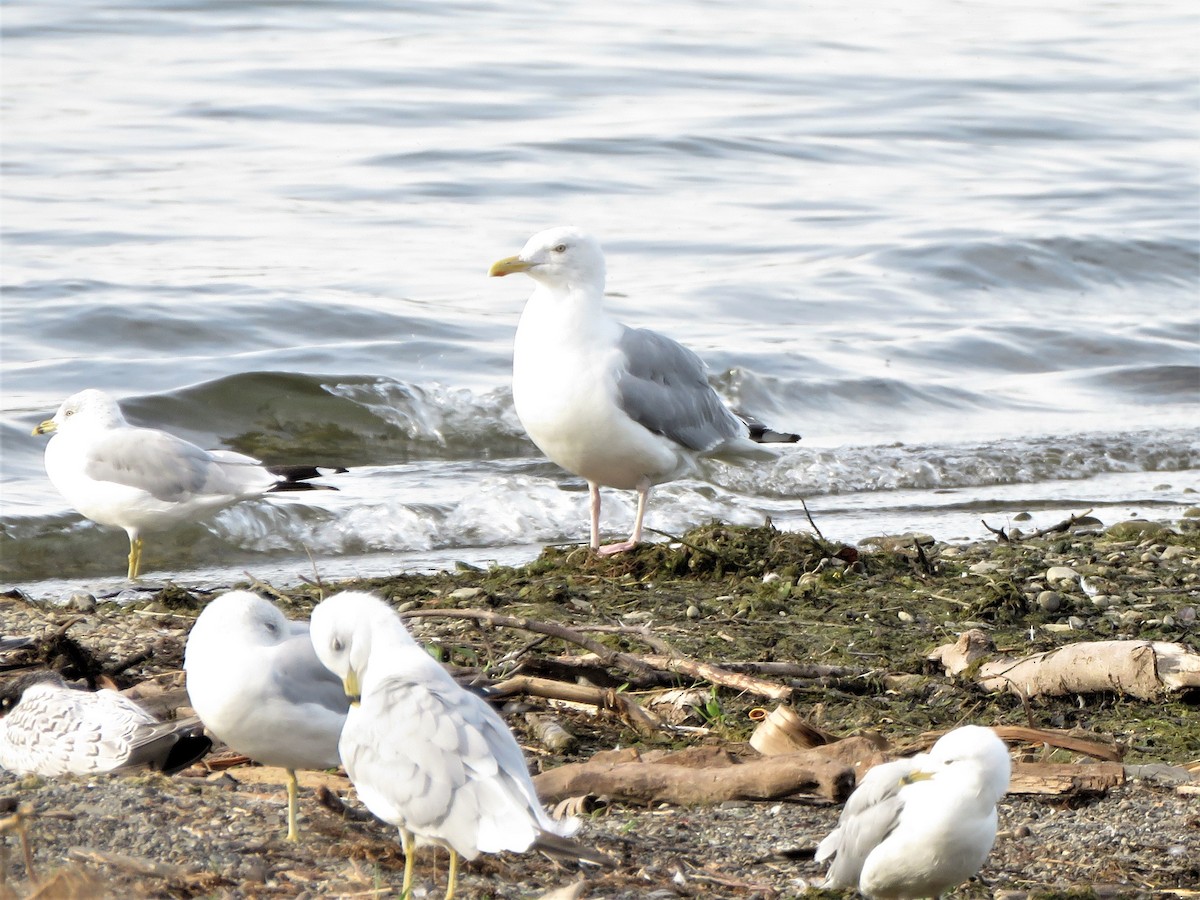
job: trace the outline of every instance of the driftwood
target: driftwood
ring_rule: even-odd
[[[583,794],[602,795],[626,802],[649,804],[665,802],[687,806],[711,805],[732,799],[771,800],[802,793],[817,794],[831,800],[844,800],[855,782],[850,768],[817,750],[740,761],[726,751],[712,748],[695,748],[702,753],[684,751],[657,757],[632,750],[597,754],[587,762],[564,765],[537,775],[534,780],[539,796],[548,803]]]
[[[1102,793],[1125,782],[1125,768],[1118,763],[1108,762],[1081,764],[1065,764],[1014,762],[1009,789],[1009,794],[1060,795],[1086,793]]]
[[[970,668],[975,681],[988,691],[1012,690],[1025,698],[1110,691],[1143,699],[1154,699],[1171,690],[1200,687],[1200,655],[1178,643],[1139,640],[1082,642],[1020,658],[993,656],[994,646],[983,632],[972,630],[963,633],[955,644],[942,645],[929,654],[928,659],[941,664],[948,675],[956,675]]]
[[[1093,737],[1086,737],[1074,732],[1055,729],[1045,729],[1022,726],[992,726],[992,730],[1007,743],[1021,742],[1051,746],[1080,753],[1102,761],[1117,762],[1124,758],[1125,748],[1111,740],[1104,740]],[[906,749],[924,750],[930,748],[946,731],[941,731],[924,732],[918,741]]]
[[[1013,534],[1008,533],[1002,528],[993,528],[984,520],[980,520],[984,527],[991,533],[997,536],[998,540],[1003,543],[1008,543],[1020,540],[1033,539],[1044,537],[1054,534],[1066,532],[1080,524],[1093,524],[1095,520],[1090,520],[1091,508],[1080,515],[1071,514],[1068,518],[1048,527],[1026,534],[1018,532]]]
[[[518,694],[522,694],[570,702],[590,704],[602,709],[610,709],[621,713],[636,730],[644,734],[654,734],[658,729],[660,723],[627,694],[609,689],[520,675],[516,675],[488,688],[488,698],[499,698]]]

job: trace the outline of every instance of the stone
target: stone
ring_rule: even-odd
[[[1058,592],[1049,590],[1045,590],[1038,594],[1036,601],[1038,606],[1043,612],[1052,613],[1059,611],[1063,607],[1065,602],[1063,596]]]
[[[1104,534],[1115,540],[1143,540],[1147,538],[1157,537],[1166,533],[1167,529],[1162,524],[1141,520],[1130,520],[1123,522],[1117,523],[1109,527]]]
[[[1051,585],[1062,584],[1073,585],[1078,581],[1079,577],[1077,573],[1069,567],[1065,566],[1052,566],[1047,571],[1045,575],[1046,582]]]

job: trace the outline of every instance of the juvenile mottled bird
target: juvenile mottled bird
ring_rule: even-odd
[[[606,857],[566,839],[580,827],[577,819],[554,820],[542,809],[518,744],[502,719],[482,698],[461,688],[440,665],[414,641],[399,616],[380,599],[362,592],[346,592],[324,600],[312,613],[312,639],[320,658],[341,680],[353,703],[339,742],[343,763],[363,802],[377,816],[399,828],[406,860],[402,895],[406,896],[412,884],[414,842],[444,846],[451,852],[447,900],[454,896],[459,855],[471,860],[481,853],[542,849],[602,864],[612,864]]]
[[[203,611],[190,632],[185,651],[186,686],[193,707],[207,729],[236,751],[262,763],[288,770],[288,840],[298,840],[296,769],[328,769],[339,765],[338,740],[349,705],[339,678],[330,673],[316,656],[307,623],[289,620],[270,602],[248,591],[231,591],[213,600]]]
[[[108,688],[93,692],[70,687],[56,673],[39,673],[8,686],[3,705],[8,711],[0,720],[0,767],[19,775],[35,774],[46,778],[67,774],[89,774],[147,768],[171,774],[188,766],[205,755],[212,746],[197,718],[162,722],[126,696]]]
[[[124,528],[130,540],[127,577],[133,580],[139,576],[143,544],[141,533],[204,517],[237,502],[281,491],[336,490],[332,486],[310,484],[307,480],[325,473],[311,466],[265,467],[256,459],[231,451],[207,450],[162,430],[131,426],[125,419],[116,400],[99,390],[87,389],[67,398],[53,417],[36,426],[33,435],[55,433],[45,450],[45,467],[50,480],[69,503],[85,517],[100,524]]]
[[[759,444],[796,442],[799,435],[776,432],[729,410],[707,381],[704,364],[694,353],[660,333],[621,325],[604,310],[605,260],[597,240],[574,227],[555,227],[532,236],[519,255],[496,261],[489,275],[528,274],[537,285],[526,305],[516,333],[513,367],[513,399],[518,416],[533,442],[557,465],[587,480],[590,490],[591,548],[605,555],[625,551],[640,543],[646,505],[651,486],[680,478],[704,455],[740,463],[770,456]],[[599,545],[600,486],[637,491],[638,507],[630,540],[605,546]]]
[[[990,728],[967,726],[952,730],[937,741],[928,753],[879,765],[869,770],[845,805],[837,827],[818,845],[816,860],[832,859],[824,888],[856,888],[871,898],[932,898],[975,875],[987,857],[996,838],[998,801],[1007,791],[1012,765],[1005,745]]]

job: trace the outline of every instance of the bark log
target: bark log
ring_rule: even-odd
[[[802,793],[819,795],[832,800],[841,800],[848,796],[855,780],[850,768],[816,750],[800,752],[739,762],[714,757],[712,765],[697,767],[694,760],[671,759],[675,754],[657,760],[607,761],[600,753],[587,762],[561,766],[538,775],[534,780],[539,796],[547,803],[582,794],[603,795],[623,802],[652,804],[666,802],[684,806],[705,806],[736,799],[771,800]]]
[[[949,675],[956,675],[975,665],[974,679],[987,691],[1011,690],[1027,698],[1109,691],[1142,699],[1154,699],[1171,690],[1200,687],[1200,655],[1180,644],[1157,641],[1114,641],[1080,642],[1045,652],[1018,658],[992,656],[992,644],[980,631],[971,631],[963,633],[956,643],[939,646],[927,658],[941,664]]]

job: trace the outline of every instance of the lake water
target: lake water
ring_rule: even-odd
[[[131,420],[276,461],[350,464],[334,491],[246,504],[146,541],[147,574],[189,582],[243,571],[288,581],[532,557],[543,543],[586,540],[586,491],[528,443],[513,412],[509,388],[512,335],[531,281],[487,278],[488,266],[546,226],[573,222],[597,234],[608,253],[610,305],[624,321],[664,331],[699,352],[728,401],[805,438],[765,466],[710,468],[654,492],[647,525],[672,534],[712,519],[805,528],[802,497],[826,536],[848,541],[918,528],[943,539],[978,538],[1025,510],[1041,525],[1090,508],[1103,520],[1173,517],[1198,501],[1200,445],[1200,195],[1196,57],[1200,20],[1191,3],[902,4],[657,2],[553,3],[196,0],[9,2],[3,20],[2,580],[35,593],[122,583],[126,535],[82,521],[48,483],[32,428],[74,391],[97,386],[118,396]],[[632,497],[606,495],[604,528],[619,538],[632,522]]]

